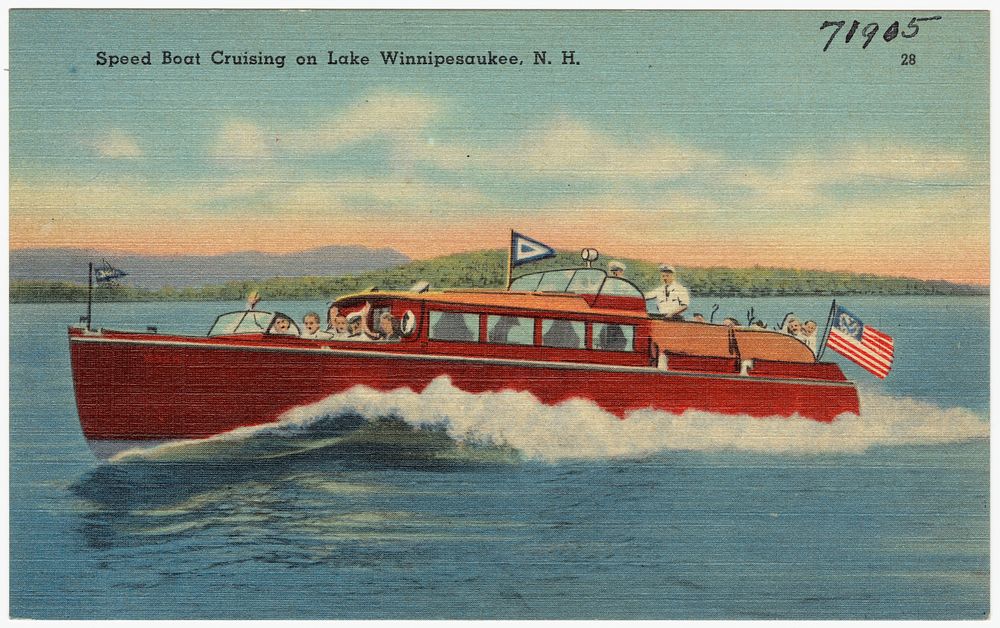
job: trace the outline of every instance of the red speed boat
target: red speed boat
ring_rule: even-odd
[[[82,431],[88,440],[138,441],[204,438],[240,427],[273,422],[286,411],[359,385],[382,391],[406,388],[419,392],[435,379],[446,375],[456,388],[473,393],[508,390],[529,392],[547,405],[582,398],[625,420],[633,410],[654,409],[677,414],[692,409],[732,415],[804,417],[827,423],[842,413],[859,413],[858,392],[836,364],[818,362],[809,348],[797,339],[777,332],[657,318],[647,313],[644,295],[634,284],[592,268],[539,272],[519,277],[507,291],[470,290],[371,292],[348,295],[335,301],[342,313],[364,312],[371,330],[386,311],[402,322],[398,340],[310,339],[277,332],[276,322],[290,317],[252,309],[220,315],[206,337],[70,327],[69,340],[73,379]]]

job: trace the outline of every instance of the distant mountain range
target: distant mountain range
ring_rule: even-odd
[[[179,288],[222,284],[228,281],[257,281],[278,277],[293,277],[314,276],[332,277],[357,274],[409,263],[411,259],[393,248],[372,249],[358,246],[328,246],[290,254],[271,254],[251,251],[217,255],[164,256],[125,254],[89,249],[53,248],[12,250],[10,254],[10,281],[54,281],[87,284],[87,262],[94,262],[96,267],[105,259],[112,265],[127,272],[128,276],[121,280],[121,284],[155,290],[168,285]]]

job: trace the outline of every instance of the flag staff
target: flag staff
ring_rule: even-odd
[[[817,361],[820,360],[825,350],[830,331],[832,327],[832,322],[836,308],[836,302],[834,298],[831,304],[831,308],[829,313],[825,331],[823,335],[823,339],[816,357]]]
[[[93,262],[88,262],[88,292],[87,311],[86,318],[88,331],[92,331],[91,323],[92,301],[92,292],[93,286],[92,282],[93,272]]]
[[[511,228],[510,241],[508,249],[507,275],[506,288],[509,292],[512,282],[512,264],[513,258],[514,236],[515,232]]]

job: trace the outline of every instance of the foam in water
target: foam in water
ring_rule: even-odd
[[[511,447],[526,457],[551,461],[567,459],[635,458],[672,450],[701,451],[737,451],[786,454],[857,453],[875,446],[946,443],[989,437],[989,424],[973,412],[960,408],[945,409],[911,398],[896,398],[874,392],[862,392],[862,415],[843,414],[832,423],[820,423],[800,417],[757,418],[693,411],[678,414],[649,410],[635,411],[623,421],[586,400],[571,400],[555,406],[544,405],[528,392],[468,393],[453,387],[447,377],[439,378],[420,394],[406,388],[384,393],[360,386],[285,414],[278,423],[252,428],[243,428],[209,440],[214,442],[306,434],[321,420],[339,416],[396,417],[415,428],[443,429],[451,439],[460,443]]]

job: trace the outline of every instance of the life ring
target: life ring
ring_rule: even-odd
[[[400,328],[402,335],[407,337],[412,335],[416,329],[416,317],[412,311],[408,310],[404,314],[401,321]]]

